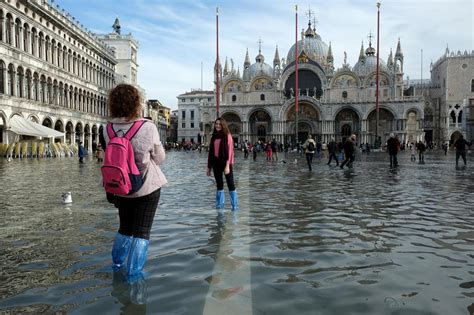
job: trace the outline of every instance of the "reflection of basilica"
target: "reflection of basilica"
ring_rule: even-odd
[[[299,105],[298,120],[299,140],[303,142],[310,133],[326,143],[332,138],[339,140],[352,133],[357,134],[360,141],[373,144],[375,140],[376,116],[375,94],[376,86],[376,52],[370,41],[367,49],[362,45],[357,63],[353,66],[347,64],[346,57],[341,68],[334,69],[331,44],[326,45],[309,22],[308,29],[301,33],[301,38],[298,42],[298,71],[299,89],[295,92],[295,57],[296,45],[290,48],[286,59],[280,59],[277,46],[273,61],[273,67],[266,63],[260,47],[259,52],[252,65],[247,50],[242,73],[234,68],[232,59],[230,68],[226,60],[222,74],[220,115],[229,121],[235,135],[239,141],[275,138],[279,141],[295,141],[295,93],[299,93]],[[391,132],[398,134],[402,141],[424,140],[423,124],[424,114],[422,97],[407,97],[403,95],[403,54],[399,40],[395,54],[390,53],[387,62],[380,60],[379,85],[379,97],[380,103],[378,134],[384,143]],[[202,109],[208,112],[208,117],[216,117],[211,107]],[[203,121],[210,131],[211,121]]]

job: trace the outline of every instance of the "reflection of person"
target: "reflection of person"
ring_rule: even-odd
[[[98,144],[96,148],[96,157],[98,162],[103,162],[104,150],[103,152],[101,144]]]
[[[454,145],[456,149],[456,167],[458,167],[458,163],[460,156],[463,160],[464,164],[465,167],[467,163],[466,160],[466,145],[470,146],[472,144],[471,143],[465,140],[463,135],[461,135],[458,140],[454,143]]]
[[[83,161],[85,154],[85,149],[81,141],[79,144],[78,151],[79,163],[84,163],[84,159]]]
[[[207,167],[207,176],[210,176],[212,169],[216,182],[217,189],[216,194],[216,209],[223,209],[225,200],[223,185],[223,174],[225,177],[229,191],[232,209],[233,211],[238,210],[238,199],[233,177],[234,149],[234,143],[229,129],[225,120],[219,117],[214,121],[214,130],[210,142]]]
[[[316,145],[315,140],[311,138],[313,137],[310,135],[309,134],[308,138],[303,145],[302,145],[305,150],[305,153],[309,171],[312,171],[312,162],[315,151]]]
[[[144,179],[144,183],[138,191],[126,196],[114,196],[114,203],[119,212],[120,226],[115,238],[112,250],[113,270],[118,271],[127,262],[127,274],[130,282],[141,276],[146,260],[151,228],[159,200],[161,188],[167,181],[159,166],[165,160],[165,153],[156,126],[152,123],[145,122],[131,140],[137,166]],[[141,98],[137,88],[127,84],[120,84],[109,92],[108,105],[111,118],[110,123],[117,136],[123,136],[136,121],[140,120],[141,106]],[[109,138],[107,131],[102,136],[102,147],[106,148]]]

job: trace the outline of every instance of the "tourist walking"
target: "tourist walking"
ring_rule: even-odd
[[[85,151],[85,149],[82,142],[79,142],[78,151],[79,163],[84,163]]]
[[[330,165],[333,158],[336,162],[336,166],[340,165],[336,154],[337,148],[337,144],[334,139],[331,139],[327,146],[329,157],[329,159],[327,165]]]
[[[113,198],[107,198],[118,208],[120,224],[112,249],[112,266],[115,272],[119,270],[126,264],[128,282],[134,282],[140,278],[146,261],[152,224],[160,197],[161,187],[168,182],[159,167],[165,159],[165,151],[162,145],[158,131],[154,124],[140,118],[142,106],[142,101],[139,92],[134,86],[126,84],[119,84],[110,91],[108,98],[108,107],[111,119],[107,126],[106,131],[101,136],[102,147],[105,149],[107,161],[107,145],[114,137],[124,137],[129,130],[133,128],[132,132],[136,131],[130,141],[135,158],[135,162],[143,180],[142,186],[136,191],[124,196],[114,195]]]
[[[411,161],[414,162],[416,161],[416,145],[413,143],[412,142],[410,147],[411,155]]]
[[[458,168],[458,164],[460,156],[463,160],[464,164],[465,167],[467,163],[466,158],[466,146],[470,146],[471,144],[472,143],[465,140],[463,135],[461,135],[456,141],[454,144],[454,146],[456,149],[456,168]]]
[[[238,199],[233,177],[234,151],[233,147],[234,147],[232,136],[225,120],[219,117],[214,121],[214,128],[210,143],[207,166],[207,176],[211,176],[211,169],[213,172],[217,188],[215,209],[223,209],[225,200],[223,184],[223,174],[225,177],[230,196],[232,211],[238,210]]]
[[[400,150],[400,143],[397,137],[392,133],[391,132],[390,137],[387,141],[387,150],[389,154],[390,160],[390,167],[397,167],[398,165],[397,155],[399,150]]]
[[[307,140],[306,140],[302,146],[305,151],[306,158],[309,171],[312,171],[312,162],[316,147],[316,142],[313,140],[311,135],[309,135]]]
[[[355,146],[356,136],[357,135],[353,134],[349,137],[348,137],[343,146],[345,158],[343,162],[341,163],[340,167],[342,170],[347,163],[348,168],[352,168],[353,162],[355,158]]]

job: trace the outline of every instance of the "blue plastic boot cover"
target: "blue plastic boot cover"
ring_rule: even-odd
[[[232,191],[229,191],[231,201],[232,211],[237,211],[239,208],[238,202],[238,198],[236,190]]]
[[[119,271],[124,264],[129,254],[131,242],[132,242],[132,236],[127,236],[116,232],[116,235],[113,246],[112,251],[112,263],[113,261],[112,267],[114,271]]]
[[[140,238],[133,238],[131,246],[130,252],[127,263],[127,276],[135,276],[140,275],[144,267],[147,258],[147,254],[148,250],[149,240],[144,239]]]
[[[130,299],[133,304],[139,305],[143,305],[147,303],[147,296],[148,298],[147,289],[147,284],[145,279],[143,275],[141,274],[137,276],[136,277],[136,281],[132,282],[130,286]]]
[[[224,190],[217,190],[216,193],[216,209],[222,209],[224,208],[224,204],[225,200]]]

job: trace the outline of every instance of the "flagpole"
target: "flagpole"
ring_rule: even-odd
[[[380,28],[380,7],[381,3],[377,1],[377,41],[376,62],[376,117],[375,138],[375,143],[379,144],[378,143],[379,137],[378,133],[379,123],[379,46],[380,42],[379,38]]]
[[[219,13],[219,9],[220,8],[216,7],[216,55],[215,74],[216,94],[215,99],[216,97],[216,118],[219,117],[220,94],[220,69],[219,50],[219,32],[218,27],[219,29],[218,17]]]
[[[298,76],[299,78],[298,69],[298,15],[297,11],[298,9],[298,5],[295,5],[295,29],[295,62],[295,114],[295,134],[296,144],[298,145],[299,140],[298,137],[298,115],[299,107],[298,103],[299,99],[299,87]]]

